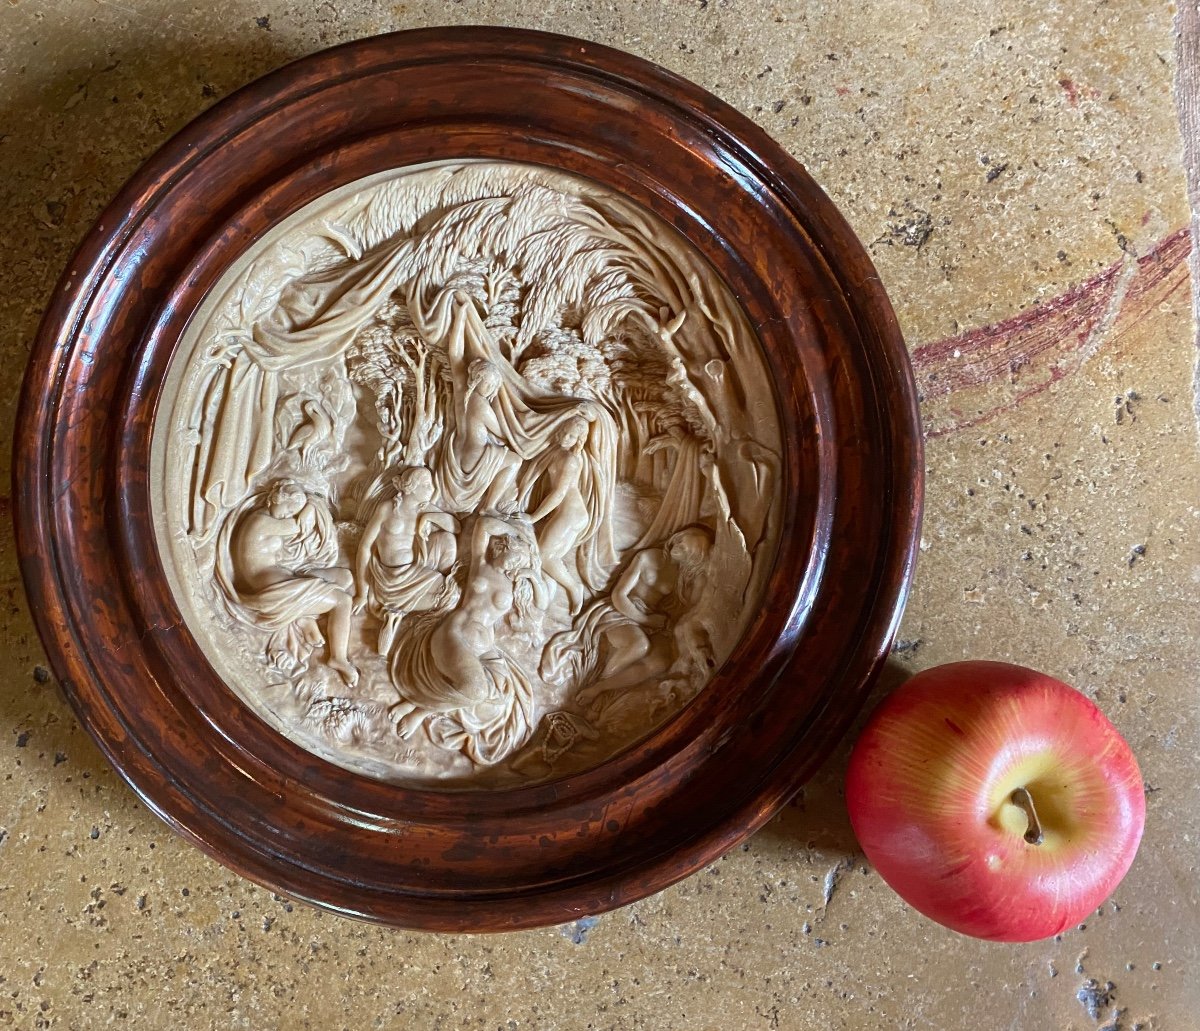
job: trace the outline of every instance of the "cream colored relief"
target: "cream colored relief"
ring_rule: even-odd
[[[229,273],[194,321],[175,358],[156,428],[156,517],[161,549],[188,625],[229,687],[279,731],[336,764],[394,781],[503,786],[592,766],[643,735],[694,697],[726,659],[758,605],[778,540],[781,446],[774,399],[757,340],[731,293],[699,255],[662,221],[591,182],[532,166],[479,161],[395,171],[332,193],[277,228]]]

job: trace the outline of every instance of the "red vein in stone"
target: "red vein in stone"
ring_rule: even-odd
[[[1127,262],[1122,260],[1057,296],[1005,320],[915,348],[911,357],[922,401],[927,436],[934,437],[978,425],[1040,393],[1078,368],[1083,359],[1078,357],[1109,314]],[[1102,327],[1108,332],[1124,332],[1153,313],[1162,301],[1188,282],[1186,263],[1191,250],[1190,230],[1185,227],[1165,238],[1137,260],[1112,326]],[[1178,278],[1163,293],[1162,284],[1173,275]]]

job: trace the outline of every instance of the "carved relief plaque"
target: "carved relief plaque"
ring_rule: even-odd
[[[326,195],[278,226],[230,269],[190,325],[173,361],[154,429],[153,488],[158,545],[182,613],[215,669],[244,702],[285,736],[337,765],[412,786],[505,786],[554,777],[595,765],[645,734],[696,696],[725,660],[759,605],[778,542],[781,440],[773,394],[756,336],[729,290],[678,233],[643,209],[592,182],[530,165],[462,161],[388,172]]]

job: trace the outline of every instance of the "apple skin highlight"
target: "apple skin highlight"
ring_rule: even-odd
[[[1146,808],[1142,779],[1131,749],[1104,714],[1084,695],[1060,681],[1022,667],[999,662],[967,661],[937,667],[918,674],[885,700],[869,721],[853,750],[846,782],[846,799],[853,828],[864,851],[883,879],[908,903],[931,919],[964,934],[997,941],[1031,941],[1052,936],[1080,922],[1110,895],[1130,867],[1142,836]],[[1032,818],[1013,796],[1018,787],[1028,789],[1042,836],[1040,845],[1025,840]]]

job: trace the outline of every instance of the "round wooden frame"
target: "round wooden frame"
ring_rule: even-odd
[[[84,726],[147,806],[206,852],[259,883],[341,913],[423,930],[503,930],[565,921],[643,898],[700,868],[762,825],[812,773],[853,718],[892,641],[911,575],[922,499],[922,458],[915,392],[903,342],[871,261],[832,204],[799,166],[751,122],[691,83],[626,54],[570,38],[516,30],[428,29],[366,39],[303,59],[246,87],[197,119],[152,157],[119,194],[81,245],[53,295],[33,350],[17,424],[14,496],[23,575],[49,658]],[[168,590],[152,530],[148,479],[150,434],[163,375],[184,326],[229,263],[268,228],[328,190],[381,169],[467,156],[536,162],[593,178],[640,202],[679,229],[728,281],[759,334],[773,376],[787,445],[784,534],[763,609],[714,681],[674,719],[614,759],[581,775],[517,790],[440,792],[397,788],[331,766],[275,733],[240,703],[203,658]]]

